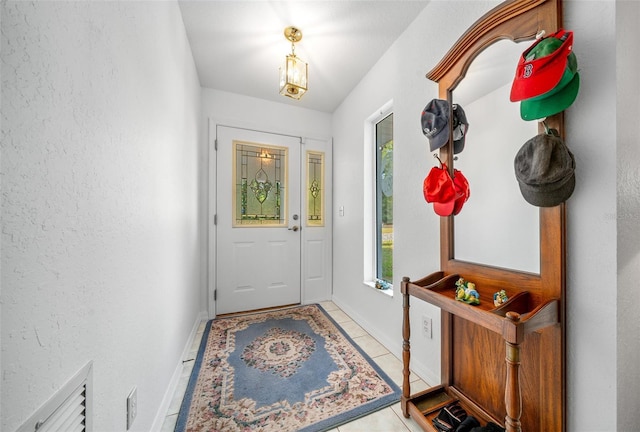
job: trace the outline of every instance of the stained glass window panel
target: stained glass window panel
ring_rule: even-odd
[[[287,149],[283,147],[244,142],[234,141],[234,154],[233,195],[234,199],[233,212],[233,218],[234,226],[286,226],[287,181],[286,177],[287,167]]]
[[[324,152],[317,152],[307,151],[306,165],[307,169],[306,195],[307,199],[307,226],[324,226],[324,197],[325,193],[324,186]]]

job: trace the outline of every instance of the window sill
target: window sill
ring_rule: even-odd
[[[383,294],[389,297],[393,297],[393,285],[389,284],[389,288],[385,289],[380,289],[376,287],[375,281],[365,281],[362,283],[367,286],[374,290]]]

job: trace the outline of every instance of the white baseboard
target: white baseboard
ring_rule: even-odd
[[[381,333],[355,309],[351,308],[348,304],[342,301],[338,297],[333,296],[332,301],[339,307],[367,332],[379,342],[388,350],[398,358],[402,360],[402,340],[401,329],[398,329],[398,338],[393,340],[387,335]],[[411,359],[410,369],[422,379],[431,385],[440,384],[440,376],[431,368],[414,356]]]
[[[183,366],[183,361],[187,360],[196,335],[202,321],[208,320],[208,316],[205,311],[199,313],[195,321],[190,334],[181,354],[180,359],[174,371],[166,391],[163,397],[161,404],[158,409],[153,423],[150,432],[160,432],[166,416],[182,374]]]

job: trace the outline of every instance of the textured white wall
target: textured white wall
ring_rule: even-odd
[[[439,268],[439,220],[422,199],[421,188],[423,177],[434,164],[419,126],[420,111],[429,100],[437,96],[437,88],[424,77],[470,24],[499,2],[432,1],[334,113],[334,209],[345,205],[345,216],[334,218],[334,299],[398,355],[401,348],[401,305],[399,282],[402,275],[416,279]],[[638,27],[615,28],[616,1],[564,1],[564,27],[575,31],[575,48],[581,75],[581,88],[576,103],[566,111],[568,142],[577,159],[577,186],[568,203],[567,311],[568,427],[570,431],[616,431],[616,411],[621,424],[638,410],[630,408],[625,412],[617,409],[616,378],[621,371],[616,371],[616,337],[621,330],[616,326],[617,294],[616,232],[618,228],[616,209],[616,145],[627,147],[638,143],[622,142],[616,135],[616,33],[630,32],[629,40],[637,41]],[[394,218],[395,237],[394,264],[395,295],[393,299],[386,298],[362,285],[363,121],[391,98],[394,102],[395,167]],[[434,384],[439,380],[439,339],[425,340],[417,330],[412,335],[412,365]],[[437,310],[415,299],[412,303],[412,327],[419,330],[421,314],[439,317]],[[618,112],[619,120],[637,125],[634,114]],[[637,270],[637,253],[632,250],[626,253],[632,256]],[[637,218],[624,223],[637,229]],[[629,174],[630,182],[637,170],[636,163]],[[440,327],[434,319],[434,335]],[[637,377],[630,388],[638,388]],[[471,123],[469,140],[473,133],[473,119]],[[635,345],[623,351],[634,351]]]
[[[637,408],[640,400],[640,322],[637,315],[640,308],[640,296],[628,294],[636,291],[640,269],[640,125],[637,120],[640,116],[640,85],[637,72],[640,68],[640,58],[637,47],[640,30],[637,25],[640,20],[640,2],[631,0],[616,2],[617,47],[616,52],[617,74],[617,170],[618,174],[617,231],[618,251],[617,261],[618,273],[617,315],[618,319],[617,375],[618,430],[627,431],[637,429],[640,422],[640,412]]]
[[[617,311],[616,232],[616,69],[615,47],[616,33],[623,31],[615,28],[615,1],[570,1],[564,3],[564,27],[574,30],[574,51],[577,57],[581,81],[580,91],[574,105],[566,111],[567,143],[576,157],[576,188],[567,206],[567,369],[568,427],[570,431],[604,431],[617,430],[613,413],[617,413],[616,384],[616,348],[617,340],[616,315]],[[593,131],[607,124],[606,137]],[[603,411],[612,413],[611,419],[602,418]]]
[[[199,226],[200,87],[177,4],[173,2],[2,2],[2,323],[1,430],[14,430],[90,359],[94,361],[95,431],[125,431],[125,399],[133,385],[138,387],[138,416],[132,430],[149,430],[200,309],[201,290],[200,253],[205,236]]]

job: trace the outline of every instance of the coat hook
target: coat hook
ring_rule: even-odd
[[[545,134],[553,136],[558,137],[560,136],[557,130],[553,128],[550,128],[546,122],[546,118],[540,121],[542,124],[545,130]]]
[[[441,160],[437,154],[435,152],[433,155],[434,159],[435,157],[440,163],[442,169],[443,164]]]
[[[537,41],[543,38],[546,33],[547,32],[543,29],[539,31],[538,32],[535,37]]]
[[[548,136],[550,133],[550,129],[547,123],[546,122],[546,118],[542,120],[541,121],[541,122],[545,130],[545,132]]]

